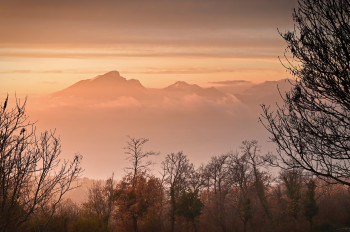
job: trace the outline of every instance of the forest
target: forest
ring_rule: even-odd
[[[130,163],[123,178],[115,180],[113,175],[106,181],[95,181],[88,191],[88,201],[78,205],[69,199],[56,200],[60,193],[56,191],[54,195],[50,195],[44,187],[41,197],[30,199],[38,203],[32,203],[32,213],[28,216],[28,203],[23,203],[24,191],[28,186],[23,183],[17,183],[22,188],[16,196],[14,192],[7,192],[9,198],[17,197],[18,202],[12,205],[11,199],[5,205],[2,200],[1,223],[4,231],[132,231],[278,231],[333,231],[350,226],[350,188],[343,185],[331,184],[326,180],[317,179],[311,175],[305,175],[301,169],[283,170],[274,173],[261,151],[257,141],[243,141],[241,146],[237,151],[211,157],[209,162],[196,168],[183,152],[167,154],[161,164],[161,173],[155,177],[151,170],[151,156],[159,154],[152,152],[146,152],[143,148],[148,139],[130,137],[125,148],[125,155]],[[79,168],[75,167],[69,175],[59,177],[68,181],[58,183],[63,189],[69,187],[69,182],[79,174]],[[45,178],[45,183],[50,183],[53,173]],[[19,175],[14,180],[23,181]],[[51,201],[41,200],[51,196]],[[32,180],[39,175],[33,175]],[[38,172],[42,173],[39,167]]]

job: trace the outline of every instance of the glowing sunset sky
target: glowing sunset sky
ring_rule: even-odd
[[[250,1],[236,0],[138,0],[131,1],[115,0],[104,0],[100,1],[84,0],[35,1],[2,0],[0,10],[0,94],[17,92],[17,94],[48,93],[62,89],[80,80],[92,77],[113,70],[117,70],[129,78],[135,78],[148,87],[164,87],[180,80],[205,86],[211,81],[234,80],[246,80],[260,82],[267,80],[279,80],[287,76],[277,57],[282,55],[285,44],[278,34],[277,28],[284,31],[292,26],[291,11],[296,4],[294,0],[254,0]]]
[[[280,96],[276,89],[277,83],[286,90],[291,86],[280,80],[289,77],[277,56],[283,56],[285,45],[276,28],[284,32],[292,27],[292,10],[296,5],[296,0],[131,0],[49,0],[7,0],[0,0],[0,96],[2,100],[8,92],[13,103],[15,91],[18,98],[28,95],[27,111],[32,121],[37,121],[38,131],[54,128],[61,137],[64,158],[71,158],[76,151],[84,156],[83,160],[84,176],[106,179],[113,172],[119,177],[123,175],[123,168],[127,165],[123,149],[126,141],[126,135],[149,138],[151,142],[147,148],[162,152],[155,162],[160,164],[165,155],[171,152],[184,151],[196,165],[209,160],[211,156],[237,149],[243,140],[258,139],[266,150],[270,149],[266,132],[258,120],[261,111],[260,104],[274,104]]]

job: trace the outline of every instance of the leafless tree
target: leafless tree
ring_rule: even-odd
[[[84,208],[90,213],[92,213],[102,219],[105,225],[105,227],[108,231],[108,226],[109,226],[113,210],[114,210],[114,198],[115,192],[114,175],[106,180],[104,185],[100,182],[94,181],[92,186],[89,190],[88,195],[88,201],[83,204]]]
[[[262,121],[265,127],[270,133],[272,141],[278,145],[278,159],[270,159],[271,163],[287,169],[302,169],[312,173],[327,181],[344,184],[350,186],[350,0],[300,0],[298,8],[294,10],[293,16],[295,23],[294,30],[281,34],[287,45],[285,56],[287,60],[284,64],[294,77],[293,88],[283,97],[284,105],[278,106],[275,112],[271,111],[269,107],[263,106],[263,114]]]
[[[260,147],[257,140],[255,140],[247,141],[247,140],[242,142],[241,150],[242,154],[243,155],[247,157],[247,160],[250,165],[252,169],[252,173],[254,178],[254,182],[255,190],[260,202],[266,216],[271,219],[270,209],[267,200],[267,187],[269,183],[269,177],[267,173],[262,171],[262,167],[264,167],[265,163],[265,162],[261,153]]]
[[[60,202],[64,194],[72,188],[72,183],[82,171],[80,167],[80,156],[76,155],[71,162],[59,158],[61,151],[60,139],[56,137],[55,133],[46,131],[37,136],[35,132],[35,124],[28,121],[28,117],[25,113],[25,109],[26,101],[22,105],[18,99],[14,108],[9,109],[7,97],[0,107],[0,225],[1,231],[16,231],[39,208],[45,206],[50,206],[50,214],[52,216],[58,203]]]
[[[205,167],[204,174],[207,179],[207,187],[211,190],[213,194],[212,198],[213,202],[213,212],[211,212],[212,216],[216,220],[222,231],[226,231],[226,216],[225,207],[226,203],[225,201],[230,189],[231,185],[231,179],[230,174],[228,170],[228,159],[229,155],[225,154],[224,155],[216,156],[212,157],[208,164]]]
[[[249,162],[249,158],[247,154],[240,154],[238,152],[234,153],[230,153],[228,162],[229,166],[229,172],[232,179],[233,186],[234,186],[232,195],[233,195],[236,207],[240,217],[243,223],[243,231],[246,232],[247,230],[247,222],[251,219],[252,215],[252,207],[250,195],[250,190],[254,182],[254,177],[252,167]]]
[[[175,228],[176,201],[180,193],[185,190],[188,186],[189,182],[190,173],[192,173],[194,168],[193,165],[189,161],[186,155],[181,152],[176,153],[172,153],[167,155],[165,160],[162,162],[163,166],[163,183],[169,188],[170,202],[171,210],[170,208],[171,230],[173,232]]]
[[[129,160],[132,164],[132,166],[125,169],[131,170],[131,173],[133,177],[134,177],[142,172],[147,171],[149,167],[149,166],[153,164],[152,162],[148,160],[146,161],[144,160],[151,156],[157,155],[160,154],[152,151],[144,152],[143,149],[144,144],[148,142],[149,140],[150,139],[142,138],[135,138],[128,136],[129,140],[128,139],[126,147],[124,147],[124,152],[127,156],[127,160]]]

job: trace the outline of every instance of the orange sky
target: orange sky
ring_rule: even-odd
[[[237,149],[244,139],[258,139],[267,148],[267,136],[258,119],[261,112],[260,103],[274,104],[279,95],[276,89],[277,84],[286,85],[281,82],[263,82],[283,79],[289,77],[278,58],[283,55],[285,45],[276,28],[283,32],[292,27],[291,14],[297,0],[129,0],[0,0],[0,98],[9,93],[13,101],[13,92],[20,98],[29,94],[27,110],[33,122],[37,121],[38,131],[56,128],[62,140],[64,158],[68,158],[78,151],[84,156],[83,162],[84,175],[95,178],[107,178],[113,172],[121,176],[126,163],[122,148],[126,140],[126,135],[150,138],[152,149],[162,152],[157,161],[161,162],[165,154],[183,150],[196,165],[209,160],[210,156]],[[92,89],[101,91],[92,95],[89,89],[81,88],[86,95],[81,96],[76,92],[62,91],[63,95],[41,95],[59,91],[83,79],[90,79],[116,69],[126,79],[138,79],[145,87],[139,97],[140,88],[133,92],[125,91],[125,96],[120,94],[117,83],[112,89],[108,81],[102,86],[92,84]],[[206,87],[215,85],[217,89],[210,88],[206,89],[186,84],[184,90],[160,89],[178,81],[184,81]],[[108,75],[111,82],[128,82],[113,72]]]
[[[8,92],[22,94],[50,93],[66,87],[82,79],[86,79],[111,70],[117,70],[128,77],[139,79],[146,87],[163,87],[181,80],[206,86],[209,81],[236,80],[243,79],[257,82],[286,78],[286,74],[277,57],[283,55],[284,43],[278,34],[277,27],[283,31],[291,26],[291,10],[295,5],[295,1],[287,0],[250,1],[236,0],[179,0],[175,1],[163,0],[139,0],[133,1],[111,0],[95,1],[91,0],[31,1],[6,0],[1,2],[0,13],[0,88],[1,94]]]

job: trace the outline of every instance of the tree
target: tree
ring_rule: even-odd
[[[228,170],[228,163],[229,155],[227,154],[211,157],[211,159],[207,165],[206,164],[203,175],[204,174],[207,180],[207,187],[209,191],[211,189],[213,194],[210,194],[213,201],[213,206],[211,210],[212,217],[213,217],[216,223],[221,229],[224,232],[226,231],[226,223],[227,215],[225,207],[227,205],[225,201],[231,187],[232,182],[230,177],[231,176]]]
[[[146,225],[148,217],[153,217],[158,214],[159,210],[161,207],[163,199],[163,187],[160,180],[157,178],[140,173],[135,176],[128,175],[116,186],[116,218],[120,228],[124,229],[124,231],[132,231],[136,232]],[[157,228],[149,229],[145,231],[160,230]],[[160,224],[159,221],[153,224]]]
[[[127,137],[130,139],[127,141],[127,145],[128,146],[124,147],[125,153],[127,155],[127,159],[132,163],[132,167],[126,168],[132,170],[132,175],[135,176],[141,172],[147,171],[149,166],[153,164],[151,161],[144,162],[144,159],[150,157],[148,156],[158,155],[158,153],[152,151],[146,152],[143,151],[143,145],[149,141],[149,139],[143,138],[139,138]]]
[[[193,226],[195,232],[197,232],[197,228],[196,226],[195,219],[199,216],[200,216],[202,208],[203,208],[203,204],[199,197],[198,192],[199,191],[183,191],[179,198],[177,202],[177,214],[184,217],[189,220],[190,220]]]
[[[316,185],[314,180],[312,179],[306,184],[307,188],[307,189],[303,203],[304,207],[304,215],[307,219],[310,225],[310,232],[312,232],[313,226],[313,217],[317,215],[318,211],[318,207],[316,203],[315,194]]]
[[[92,185],[89,189],[88,196],[88,201],[83,204],[83,208],[87,214],[90,214],[100,219],[103,223],[103,228],[107,231],[109,230],[109,226],[112,213],[114,209],[115,193],[114,174],[108,179],[107,179],[104,186],[102,186],[101,182],[94,181]]]
[[[288,200],[288,206],[287,210],[290,215],[295,219],[297,220],[300,209],[301,188],[302,182],[302,174],[300,170],[293,170],[289,171],[283,171],[281,174],[281,178],[284,184],[286,189],[286,193]]]
[[[275,112],[263,105],[263,116],[262,121],[265,127],[269,131],[271,138],[278,146],[278,159],[269,160],[274,164],[287,168],[301,168],[312,173],[325,180],[344,184],[350,186],[350,70],[350,0],[300,0],[298,8],[294,10],[293,16],[295,24],[295,30],[280,34],[287,43],[285,57],[287,61],[284,66],[290,71],[294,78],[291,82],[293,88],[283,96],[284,105],[278,107]],[[293,58],[288,58],[289,54]]]
[[[119,215],[126,226],[131,218],[133,231],[139,231],[139,220],[144,217],[150,205],[154,200],[152,193],[152,187],[155,192],[158,188],[158,180],[153,177],[147,178],[147,174],[148,168],[153,162],[144,160],[150,156],[157,155],[159,154],[153,151],[145,152],[143,151],[143,147],[149,140],[145,138],[137,138],[129,137],[126,148],[124,146],[125,153],[128,157],[127,158],[131,163],[131,167],[126,168],[131,170],[121,183],[117,186],[119,190],[117,188],[117,202]]]
[[[236,186],[234,194],[236,199],[238,211],[241,220],[243,224],[243,231],[246,232],[247,230],[248,221],[252,218],[253,211],[252,208],[251,200],[249,197],[250,189],[254,179],[253,171],[251,166],[249,162],[249,157],[247,153],[245,153],[241,156],[237,153],[233,154],[230,154],[229,159],[229,169],[232,181]]]
[[[254,183],[256,192],[262,207],[266,216],[270,219],[271,219],[270,208],[267,201],[266,190],[267,192],[267,183],[266,183],[268,179],[266,174],[258,169],[265,163],[261,155],[260,154],[260,147],[257,140],[247,141],[247,140],[242,142],[241,150],[242,150],[243,155],[247,156],[249,160],[249,162],[252,168],[252,172],[254,176]]]
[[[193,165],[189,161],[187,157],[181,152],[176,153],[172,153],[167,155],[165,161],[162,162],[163,166],[163,183],[169,187],[170,204],[170,208],[171,231],[173,232],[175,228],[175,217],[177,209],[177,205],[176,202],[181,192],[186,190],[188,183],[190,174],[193,170]]]
[[[243,199],[240,203],[240,215],[241,219],[243,222],[243,231],[246,232],[247,230],[247,224],[249,220],[252,216],[251,202],[250,198],[245,196]]]
[[[30,217],[34,213],[41,208],[48,208],[49,219],[54,214],[56,207],[61,200],[64,194],[72,188],[72,183],[82,171],[80,167],[80,158],[77,154],[71,162],[66,161],[59,158],[61,151],[60,139],[56,137],[55,133],[46,131],[37,136],[35,132],[35,124],[28,121],[28,117],[25,113],[25,109],[26,101],[21,105],[18,99],[14,108],[8,109],[8,96],[0,107],[0,225],[1,231],[17,231]]]

